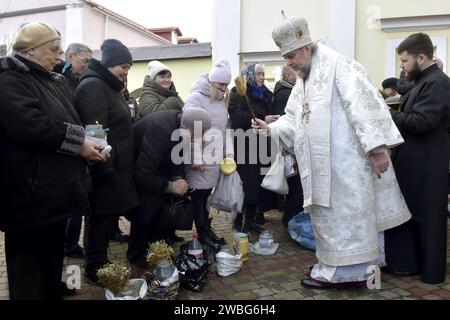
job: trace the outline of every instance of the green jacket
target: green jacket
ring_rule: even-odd
[[[173,83],[170,89],[166,89],[157,84],[147,75],[145,78],[139,102],[139,113],[141,117],[143,117],[153,112],[165,110],[182,110],[183,104],[184,104],[182,100],[179,96]]]

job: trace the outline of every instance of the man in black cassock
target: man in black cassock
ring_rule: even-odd
[[[399,275],[420,274],[421,281],[433,284],[444,282],[446,276],[447,234],[447,183],[449,159],[448,134],[450,119],[450,80],[432,61],[434,48],[429,35],[418,33],[410,36],[401,43],[397,50],[401,60],[401,67],[409,80],[415,80],[414,85],[400,107],[400,111],[391,110],[392,116],[405,141],[393,151],[393,163],[400,187],[413,217],[410,221],[395,228],[385,231],[385,243],[387,271]]]

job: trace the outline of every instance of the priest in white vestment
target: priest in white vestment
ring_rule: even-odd
[[[367,269],[371,265],[383,265],[384,255],[383,231],[397,226],[409,220],[411,216],[398,185],[387,150],[404,142],[400,133],[393,121],[388,108],[375,86],[370,82],[364,69],[359,63],[337,52],[324,44],[312,42],[306,20],[298,17],[290,17],[283,20],[274,30],[272,36],[287,64],[296,70],[298,77],[282,118],[269,125],[260,120],[253,121],[253,128],[261,132],[265,129],[273,136],[278,136],[285,145],[295,152],[304,193],[304,207],[310,214],[316,241],[316,254],[318,261],[311,270],[310,277],[301,281],[304,287],[320,289],[364,284],[369,275]]]

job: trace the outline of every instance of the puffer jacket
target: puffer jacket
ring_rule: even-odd
[[[144,83],[139,101],[139,106],[140,108],[139,113],[141,117],[143,117],[150,113],[158,111],[167,110],[181,110],[183,106],[183,100],[179,96],[173,83],[169,89],[165,89],[156,83],[147,75],[145,78]]]

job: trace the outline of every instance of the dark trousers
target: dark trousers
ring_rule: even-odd
[[[194,219],[197,230],[201,229],[201,228],[210,224],[209,217],[209,211],[207,207],[207,201],[208,197],[211,193],[212,189],[200,189],[191,192],[191,200],[194,206]]]
[[[149,248],[149,244],[156,241],[163,240],[165,236],[165,231],[158,231],[154,229],[154,224],[141,224],[132,221],[130,228],[130,238],[128,243],[127,258],[128,262],[131,264],[137,265],[141,267],[146,267],[146,258],[147,252]]]
[[[82,223],[82,216],[75,216],[77,217],[72,217],[68,219],[67,218],[67,223],[65,237],[65,250],[69,251],[73,250],[78,247],[78,244],[80,236]]]
[[[85,250],[86,252],[85,275],[95,277],[98,270],[104,266],[108,261],[107,249],[109,244],[110,236],[113,224],[117,222],[117,214],[112,214],[108,215],[106,214],[98,215],[92,214],[86,216],[85,221],[84,240]]]
[[[257,210],[258,206],[253,204],[245,204],[244,202],[244,211],[245,215],[244,220],[245,224],[250,224],[254,223]]]
[[[302,186],[301,181],[298,175],[291,177],[287,178],[288,188],[289,186],[289,192],[286,196],[286,200],[284,213],[282,218],[282,222],[285,227],[287,227],[290,220],[296,215],[303,211],[303,203],[304,199]]]
[[[22,231],[7,231],[5,234],[5,251],[8,279],[10,298],[12,300],[30,300],[47,299],[58,300],[62,299],[61,288],[64,254],[64,244],[66,220],[49,225]]]

